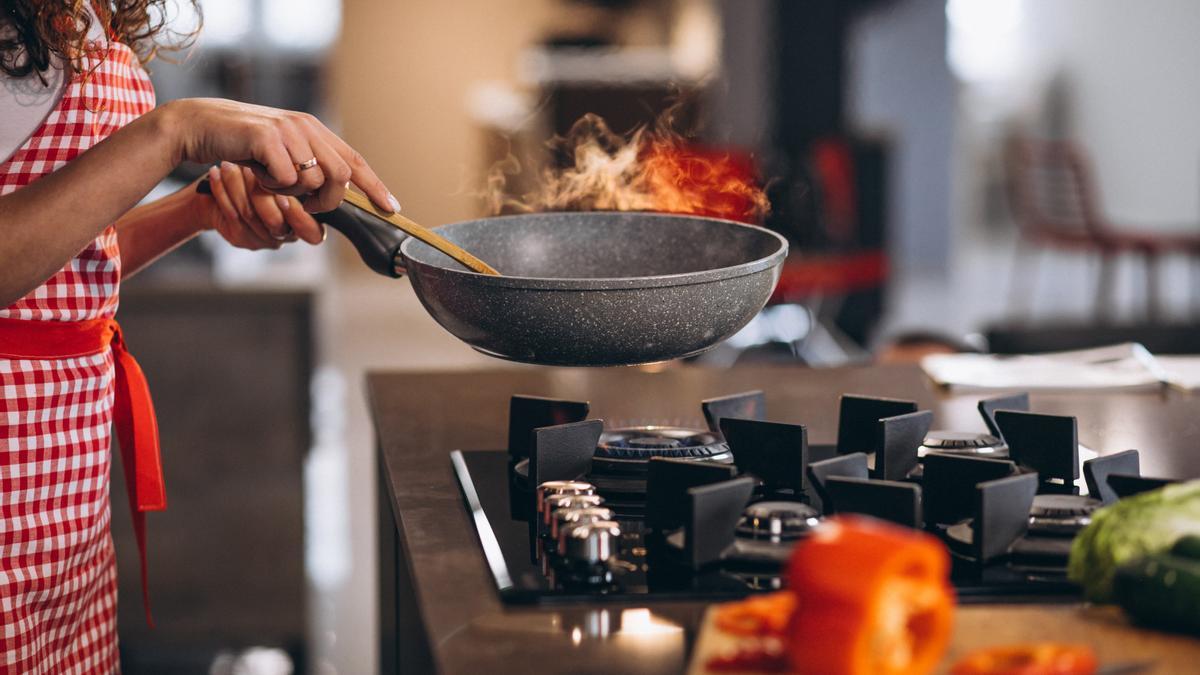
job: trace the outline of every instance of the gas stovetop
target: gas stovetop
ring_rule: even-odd
[[[782,572],[793,545],[821,527],[824,516],[839,512],[863,513],[934,533],[947,543],[953,558],[952,580],[962,602],[1077,600],[1079,590],[1064,577],[1071,538],[1090,521],[1091,511],[1126,494],[1157,486],[1160,482],[1140,477],[1137,450],[1089,459],[1082,466],[1089,496],[1080,495],[1080,457],[1075,418],[1031,413],[1027,393],[978,402],[988,433],[931,430],[932,414],[910,401],[846,395],[841,397],[836,445],[809,445],[805,426],[767,421],[764,393],[756,391],[702,401],[702,421],[606,425],[588,418],[588,403],[518,395],[510,400],[508,450],[457,450],[450,456],[500,595],[508,603],[547,603],[576,600],[725,599],[782,587]]]

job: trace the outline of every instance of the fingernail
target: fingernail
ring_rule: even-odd
[[[219,170],[216,165],[209,167],[208,173],[208,177],[210,181],[214,181],[219,180],[220,176]]]
[[[227,161],[222,161],[221,164],[221,168],[224,170],[229,170],[233,168],[234,166],[231,162]]]
[[[389,192],[388,198],[388,202],[393,212],[397,213],[401,211],[401,206],[396,197]]]
[[[290,200],[286,196],[280,195],[275,195],[275,199],[278,205],[281,210],[286,211],[290,208]]]

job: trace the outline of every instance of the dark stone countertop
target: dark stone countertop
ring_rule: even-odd
[[[514,608],[501,605],[450,465],[450,450],[504,447],[509,395],[524,394],[591,401],[591,417],[611,420],[698,419],[700,399],[757,389],[766,391],[769,420],[807,424],[811,443],[834,442],[839,394],[852,393],[914,399],[935,413],[935,428],[984,430],[974,404],[984,393],[939,391],[914,366],[817,370],[789,367],[718,370],[678,367],[655,372],[637,368],[607,369],[508,368],[482,372],[372,373],[368,385],[380,453],[382,672],[505,673],[669,673],[683,671],[705,606],[699,603],[654,603],[649,610],[584,604],[546,608]],[[1104,454],[1138,447],[1145,475],[1173,477],[1200,476],[1200,397],[1165,390],[1160,392],[1067,394],[1033,394],[1034,411],[1078,416],[1080,442]],[[606,623],[624,628],[605,639],[591,638]]]

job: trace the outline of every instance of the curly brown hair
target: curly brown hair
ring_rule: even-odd
[[[22,78],[35,73],[45,82],[44,72],[50,67],[55,57],[78,72],[89,47],[87,38],[94,16],[87,9],[88,0],[0,0],[0,72],[12,77]],[[104,0],[90,3],[109,39],[120,41],[134,49],[143,63],[153,59],[161,48],[178,49],[189,47],[199,29],[184,34],[167,28],[170,17],[171,0]],[[199,0],[177,0],[192,7],[200,18]]]

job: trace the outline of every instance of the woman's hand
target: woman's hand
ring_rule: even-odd
[[[0,306],[8,306],[46,281],[115,221],[123,221],[118,231],[127,276],[193,235],[204,223],[176,217],[174,199],[137,208],[136,218],[130,215],[140,200],[184,159],[209,164],[227,160],[251,168],[263,190],[301,198],[292,205],[312,213],[336,209],[349,182],[357,184],[379,209],[389,212],[399,209],[394,199],[362,157],[312,116],[214,99],[187,99],[169,103],[132,121],[52,173],[0,198]],[[238,243],[250,246],[274,245],[238,216],[236,229],[231,218],[223,218],[224,232]],[[302,220],[283,218],[300,239],[315,240],[315,231]],[[201,212],[209,211],[216,201],[205,197]],[[315,158],[314,167],[302,171],[297,167]],[[255,209],[254,215],[267,227],[262,214]]]
[[[182,99],[166,104],[159,109],[177,143],[177,159],[206,164],[225,160],[250,167],[262,188],[273,193],[300,197],[305,211],[316,213],[332,210],[338,206],[349,183],[354,183],[381,209],[389,213],[399,210],[399,204],[361,155],[311,115],[218,99]],[[311,160],[317,161],[310,169],[300,167]]]
[[[220,232],[223,238],[236,247],[252,250],[277,249],[283,244],[299,239],[311,244],[319,244],[325,237],[324,227],[305,211],[294,197],[273,193],[264,189],[251,169],[223,161],[220,166],[210,168],[207,178],[211,187],[212,199],[204,198],[209,207],[202,217],[202,227]]]

